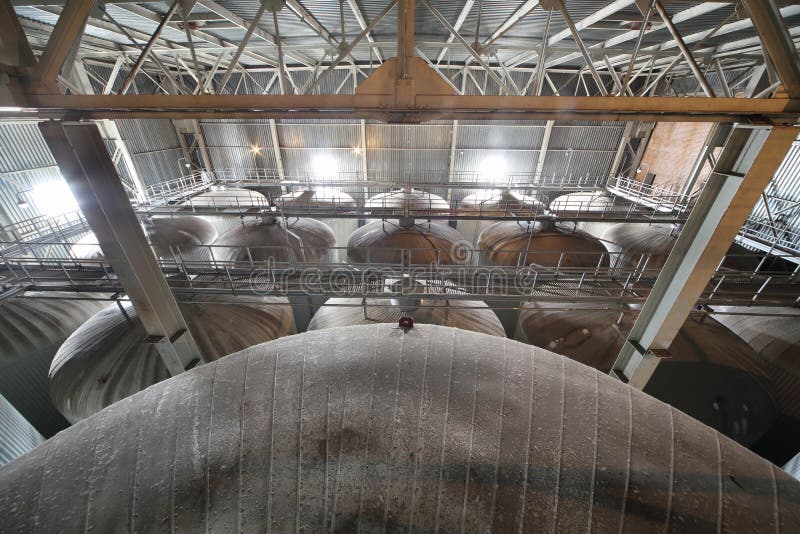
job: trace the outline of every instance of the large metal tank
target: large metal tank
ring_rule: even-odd
[[[509,190],[483,190],[466,196],[460,203],[459,211],[464,214],[491,216],[502,216],[511,214],[521,216],[539,217],[548,213],[545,205],[533,196]],[[475,248],[479,234],[494,221],[490,220],[459,220],[456,227]]]
[[[210,245],[217,239],[218,235],[214,225],[203,217],[182,215],[173,217],[153,217],[146,220],[143,226],[157,258],[173,260],[198,261],[206,260],[209,254],[208,250],[204,245]],[[71,249],[73,256],[79,259],[102,260],[106,257],[98,244],[98,240],[94,232],[89,232],[73,245]]]
[[[311,218],[294,218],[264,217],[244,220],[220,236],[214,244],[213,251],[216,260],[243,262],[264,262],[270,259],[276,262],[318,262],[330,257],[336,242],[336,238],[332,230],[325,224]]]
[[[188,211],[197,209],[205,212],[212,211],[221,215],[207,215],[204,217],[213,224],[220,235],[239,224],[239,218],[232,215],[222,215],[227,212],[251,214],[255,217],[261,212],[270,208],[269,200],[261,193],[247,189],[219,187],[215,188],[190,198],[183,203]]]
[[[502,266],[533,265],[545,267],[591,268],[608,265],[608,253],[600,241],[586,233],[575,229],[573,225],[548,219],[534,222],[524,221],[505,221],[495,223],[485,229],[479,237],[478,244],[481,254],[481,263]]]
[[[307,330],[315,330],[347,326],[380,323],[398,324],[400,317],[412,317],[416,323],[433,324],[458,328],[497,336],[505,337],[504,328],[495,314],[484,302],[471,300],[448,299],[448,295],[455,295],[464,291],[454,286],[437,282],[417,280],[410,284],[400,280],[391,280],[388,285],[395,290],[393,296],[385,298],[375,297],[365,298],[331,298],[316,312],[309,325]],[[440,298],[422,298],[414,296],[421,293],[442,294]]]
[[[588,226],[581,222],[579,228],[587,228],[587,232],[601,239],[603,243],[612,255],[612,263],[617,267],[637,267],[652,270],[663,267],[680,233],[681,229],[680,225],[635,223],[592,223]],[[761,261],[762,257],[735,243],[729,249],[721,268],[730,270],[749,271],[756,269]]]
[[[603,243],[612,255],[612,266],[618,268],[636,268],[650,270],[660,269],[664,265],[671,250],[677,238],[679,230],[675,225],[631,223],[623,223],[610,226],[604,233],[602,237]]]
[[[770,431],[760,442],[757,451],[780,466],[796,454],[798,447],[797,437],[800,433],[800,357],[800,308],[741,307],[714,306],[714,318],[747,343],[759,356],[767,368],[775,388],[776,401],[780,415],[777,422]]]
[[[368,199],[365,204],[365,209],[376,215],[397,215],[401,213],[408,213],[411,217],[427,214],[446,212],[450,209],[449,203],[438,195],[417,189],[403,188],[378,194]]]
[[[594,214],[599,215],[605,213],[610,213],[625,208],[614,197],[604,190],[594,190],[592,191],[582,191],[574,192],[559,196],[549,202],[549,207],[550,211],[557,214]]]
[[[212,208],[222,210],[229,208],[239,208],[243,209],[256,208],[264,208],[269,206],[268,202],[265,196],[253,190],[236,188],[216,188],[196,195],[186,200],[184,205],[196,208]]]
[[[723,306],[713,306],[715,313],[714,318],[744,340],[765,360],[800,376],[800,328],[800,308],[784,308],[749,306],[745,307]]]
[[[344,246],[348,238],[358,227],[358,220],[350,217],[346,218],[318,217],[316,213],[336,210],[338,212],[355,210],[357,206],[356,201],[349,194],[330,188],[298,191],[285,194],[276,199],[276,205],[279,209],[284,208],[294,208],[307,211],[307,215],[314,217],[321,222],[328,225],[335,234],[337,246]]]
[[[48,437],[67,427],[69,423],[54,406],[49,394],[48,372],[52,359],[64,341],[88,319],[109,305],[107,301],[93,300],[67,300],[78,295],[67,293],[42,293],[28,292],[27,296],[8,299],[0,301],[0,392],[43,436]],[[80,295],[88,298],[93,295]]]
[[[699,317],[692,316],[684,324],[669,350],[671,357],[660,362],[645,391],[693,416],[743,444],[752,445],[769,429],[777,416],[774,385],[767,368],[750,348],[726,328],[707,316]],[[548,349],[605,372],[611,368],[634,323],[635,313],[627,308],[600,308],[594,303],[556,303],[534,302],[526,304],[521,312],[516,336],[518,340]]]
[[[465,252],[469,253],[469,249],[461,234],[456,230],[444,224],[415,221],[411,219],[401,219],[400,221],[382,220],[369,223],[356,230],[350,237],[347,244],[348,260],[352,263],[382,263],[399,264],[404,261],[416,265],[438,263],[448,265],[464,263],[466,259],[458,255]]]
[[[218,238],[218,234],[213,224],[204,218],[195,216],[178,216],[174,217],[154,217],[146,220],[144,226],[156,257],[163,259],[174,259],[178,261],[197,261],[209,259],[209,250],[203,245],[210,245]]]
[[[146,332],[134,308],[129,303],[112,305],[92,316],[65,341],[54,357],[49,373],[50,393],[54,403],[65,417],[74,423],[117,401],[170,377],[169,373],[154,345],[146,341]],[[182,313],[202,353],[216,359],[251,346],[294,333],[293,314],[286,298],[240,296],[194,296],[192,301],[178,304]]]
[[[561,356],[506,339],[445,327],[421,324],[406,332],[388,324],[315,331],[256,346],[152,387],[93,416],[0,470],[0,514],[6,531],[162,532],[166,529],[191,532],[275,531],[388,532],[414,530],[425,532],[794,532],[800,521],[800,484],[780,469],[685,414],[629,386]]]
[[[0,394],[0,467],[25,454],[45,441],[43,436],[15,409],[13,405]]]

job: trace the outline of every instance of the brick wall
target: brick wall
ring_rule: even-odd
[[[713,124],[700,122],[696,123],[679,123],[658,123],[654,129],[643,157],[641,167],[643,172],[636,175],[639,180],[643,179],[646,171],[655,174],[653,185],[669,189],[680,190],[685,182]]]

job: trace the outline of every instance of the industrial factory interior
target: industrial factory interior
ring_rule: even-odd
[[[800,533],[800,1],[778,0],[0,0],[0,532],[491,532]]]

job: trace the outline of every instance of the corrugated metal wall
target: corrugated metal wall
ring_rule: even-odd
[[[175,130],[170,120],[156,119],[141,120],[125,119],[117,121],[117,125],[122,136],[127,143],[136,167],[142,180],[146,186],[180,177],[184,170],[183,153]]]
[[[0,220],[5,225],[44,214],[33,195],[29,193],[34,187],[63,182],[62,178],[35,122],[0,122],[0,196]],[[20,197],[28,203],[27,208],[17,205]]]
[[[0,396],[0,466],[4,465],[23,455],[45,441],[44,439],[28,422],[4,397]]]
[[[773,217],[781,246],[794,250],[800,250],[800,137],[799,135],[765,191]],[[768,220],[767,208],[762,197],[758,202],[751,213],[751,218],[764,221]],[[770,236],[765,231],[766,237]]]

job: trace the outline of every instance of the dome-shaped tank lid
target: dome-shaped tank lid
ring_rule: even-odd
[[[352,196],[337,189],[329,188],[317,188],[319,189],[295,191],[282,195],[275,200],[275,204],[280,207],[319,208],[329,209],[342,208],[356,208],[356,202]]]
[[[264,217],[259,219],[245,219],[237,226],[222,234],[215,242],[213,248],[215,259],[223,261],[265,262],[269,259],[279,262],[297,261],[302,262],[317,262],[323,259],[330,253],[336,242],[335,234],[325,223],[309,218],[288,218]]]
[[[181,254],[185,259],[197,252],[197,248],[214,242],[219,237],[213,224],[206,219],[198,216],[180,215],[172,217],[157,216],[144,219],[143,228],[158,258],[173,258],[171,249],[180,250]],[[75,258],[93,260],[102,260],[106,258],[99,245],[96,235],[90,231],[77,242],[71,246],[71,252]]]
[[[621,205],[615,205],[615,201],[614,197],[604,190],[594,190],[592,191],[582,191],[565,194],[558,197],[552,200],[549,205],[550,211],[558,213],[570,213],[577,212],[581,213],[592,212],[590,213],[612,211],[616,209],[621,209]]]
[[[417,299],[413,308],[405,307],[392,299],[374,298],[367,298],[365,303],[361,298],[331,298],[317,311],[309,324],[308,331],[339,327],[379,323],[397,324],[402,317],[412,317],[416,324],[433,324],[452,327],[502,337],[506,336],[503,327],[496,315],[484,302],[468,300],[449,301],[445,299]]]
[[[166,523],[181,531],[257,531],[269,524],[276,533],[306,530],[358,531],[453,530],[488,533],[608,531],[643,532],[681,531],[794,532],[800,519],[800,483],[779,468],[676,409],[621,382],[548,351],[508,340],[452,328],[421,324],[405,332],[393,325],[379,324],[317,331],[278,339],[200,367],[151,388],[84,421],[0,471],[0,517],[6,530],[18,532],[84,531],[162,531]]]
[[[51,398],[58,409],[73,423],[119,400],[129,396],[169,377],[169,373],[155,346],[147,341],[147,334],[133,306],[128,303],[110,306],[92,316],[65,341],[54,357],[49,372]],[[203,295],[194,297],[191,301],[178,304],[201,353],[213,360],[254,345],[293,333],[294,329],[293,313],[286,298],[243,296],[221,296]]]
[[[481,251],[482,259],[492,264],[508,266],[523,265],[536,265],[544,267],[577,267],[593,268],[608,265],[608,253],[601,242],[587,233],[575,229],[573,224],[560,222],[552,218],[547,217],[534,222],[526,221],[501,221],[486,227],[481,233],[478,239],[478,247]]]
[[[662,268],[677,239],[679,229],[678,225],[662,224],[628,223],[615,224],[604,231],[602,238],[603,243],[609,251],[619,257],[618,266],[630,265],[643,267],[639,263],[643,256],[647,257],[646,269]]]
[[[157,256],[163,258],[172,258],[172,250],[180,251],[181,255],[191,254],[199,247],[213,243],[218,237],[217,231],[212,223],[204,218],[196,216],[182,216],[172,217],[153,217],[146,220],[144,224],[145,230]]]
[[[434,212],[444,212],[450,209],[448,202],[441,197],[432,193],[416,189],[402,188],[385,193],[381,193],[374,196],[367,200],[364,208],[374,213],[408,211],[420,214]]]
[[[483,190],[470,194],[463,199],[460,204],[460,208],[464,210],[473,210],[481,212],[522,213],[520,214],[542,215],[547,213],[545,205],[533,196],[518,192],[506,189],[504,190]]]
[[[504,328],[495,314],[484,302],[469,300],[451,300],[448,296],[462,295],[467,292],[448,280],[427,280],[413,279],[408,275],[395,279],[386,279],[383,291],[392,295],[387,297],[349,298],[331,298],[317,311],[309,325],[309,330],[380,322],[385,323],[397,323],[401,317],[411,317],[418,323],[444,325],[499,336],[505,336]]]
[[[253,190],[240,188],[232,188],[218,187],[195,196],[185,201],[184,205],[190,206],[196,208],[251,208],[253,207],[264,208],[270,204],[265,196]]]
[[[399,264],[403,261],[409,261],[413,264],[424,264],[437,263],[450,265],[463,263],[463,259],[459,255],[466,243],[458,231],[445,224],[414,221],[413,219],[402,219],[398,221],[384,220],[371,222],[358,229],[350,236],[347,246],[349,260],[353,263],[384,263]]]

